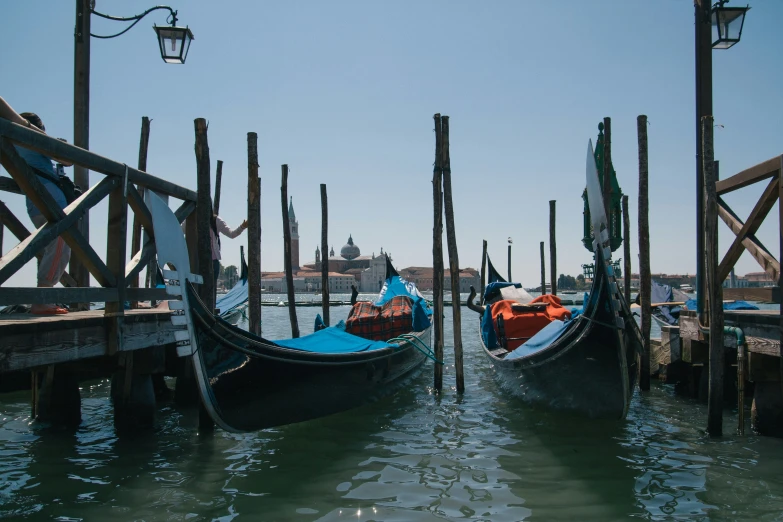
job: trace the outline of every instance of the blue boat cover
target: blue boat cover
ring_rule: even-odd
[[[491,307],[486,305],[484,314],[481,323],[481,335],[485,346],[489,349],[493,349],[499,347],[491,313]]]
[[[294,339],[289,339],[274,341],[275,344],[282,347],[315,353],[334,354],[350,353],[377,350],[391,347],[395,348],[398,346],[384,342],[365,339],[345,332],[345,324],[343,320],[335,326],[322,329],[306,336]]]
[[[758,306],[748,302],[739,300],[738,301],[728,302],[723,302],[723,310],[759,310]],[[696,310],[697,304],[695,299],[691,299],[686,302],[686,306],[688,310]]]
[[[248,298],[248,284],[247,279],[242,279],[228,292],[218,297],[216,301],[216,306],[220,311],[221,318],[233,310],[247,302]]]
[[[547,348],[563,335],[567,330],[569,325],[575,322],[572,320],[565,322],[558,320],[554,320],[538,332],[530,339],[522,345],[517,348],[504,358],[507,360],[521,358],[532,354]]]

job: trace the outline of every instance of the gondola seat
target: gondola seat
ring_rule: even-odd
[[[553,321],[558,320],[562,322],[571,318],[571,312],[562,306],[559,297],[552,295],[543,295],[536,298],[527,305],[521,305],[515,301],[509,300],[498,301],[491,305],[491,311],[492,321],[496,329],[496,334],[500,345],[511,352],[528,341]]]

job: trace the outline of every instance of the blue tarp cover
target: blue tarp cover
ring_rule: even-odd
[[[745,301],[738,300],[733,302],[723,302],[723,310],[759,310],[758,306],[752,304]],[[697,304],[695,299],[691,299],[686,302],[686,306],[688,310],[697,310]]]
[[[220,315],[224,316],[235,308],[247,302],[248,298],[248,284],[247,279],[242,279],[228,292],[218,297],[216,301],[216,306],[220,311]]]
[[[489,349],[493,349],[499,347],[491,313],[491,306],[486,306],[484,314],[481,323],[481,335],[485,346]]]
[[[316,353],[329,353],[334,354],[370,351],[397,346],[385,342],[369,340],[345,332],[345,323],[341,321],[336,326],[323,329],[303,337],[295,339],[277,340],[273,342],[281,347]]]
[[[565,322],[558,320],[554,320],[538,332],[530,339],[522,345],[517,348],[504,358],[507,359],[514,359],[527,356],[549,347],[553,343],[567,330],[569,325],[573,324],[573,320]]]

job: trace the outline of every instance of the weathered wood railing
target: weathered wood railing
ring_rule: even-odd
[[[722,282],[727,278],[744,250],[748,251],[773,280],[780,282],[780,262],[761,242],[755,235],[763,221],[782,193],[781,174],[783,170],[783,156],[778,156],[716,183],[716,189],[718,197],[718,215],[730,228],[736,237],[718,266],[718,281]],[[726,194],[767,179],[769,183],[745,222],[744,223],[721,198]],[[783,230],[783,209],[779,217],[779,230]]]
[[[190,237],[195,231],[196,192],[120,163],[0,118],[0,163],[11,176],[0,178],[0,190],[27,196],[47,220],[47,224],[31,233],[1,201],[0,222],[21,242],[0,258],[0,304],[105,302],[110,332],[118,332],[126,300],[136,301],[165,298],[165,289],[128,288],[130,284],[155,256],[155,247],[151,216],[142,194],[145,188],[184,201],[175,212],[181,223],[188,217],[186,229]],[[40,257],[42,249],[59,235],[71,248],[72,252],[102,287],[75,287],[73,279],[66,275],[60,280],[68,288],[12,288],[1,285],[34,257]],[[60,207],[14,148],[14,144],[81,166],[106,176],[64,209]],[[78,220],[107,196],[109,201],[107,223],[107,250],[104,262],[77,228]],[[129,206],[146,233],[147,239],[139,252],[131,259],[127,260],[128,214]],[[119,334],[110,336],[109,345],[115,349],[120,340]]]

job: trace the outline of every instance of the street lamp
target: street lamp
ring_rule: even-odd
[[[711,23],[713,27],[712,44],[712,49],[727,49],[739,42],[741,37],[745,16],[750,7],[723,7],[729,0],[720,0],[712,7],[711,18]]]
[[[739,42],[746,12],[751,8],[747,7],[734,8],[724,7],[728,0],[720,0],[711,6],[708,0],[694,0],[695,16],[695,61],[696,107],[696,192],[697,196],[696,207],[697,218],[696,243],[697,275],[696,273],[697,311],[700,319],[703,320],[706,284],[704,266],[705,259],[704,196],[703,169],[701,151],[702,140],[701,117],[713,115],[712,92],[712,49],[727,49]]]
[[[75,145],[84,149],[89,149],[89,130],[90,36],[102,39],[116,38],[128,31],[150,12],[161,9],[168,10],[170,27],[155,27],[158,37],[161,56],[166,63],[184,63],[193,37],[192,32],[187,28],[176,27],[177,11],[167,6],[156,6],[138,15],[127,17],[116,17],[97,12],[95,8],[95,0],[76,0],[76,21],[74,35],[74,127],[73,141]],[[110,20],[132,22],[129,26],[116,34],[104,36],[91,33],[91,14]],[[72,258],[70,271],[79,286],[89,286],[89,273],[76,258]],[[89,186],[89,172],[85,167],[74,166],[74,182],[85,191]],[[79,229],[84,236],[89,239],[89,212],[80,220]]]

